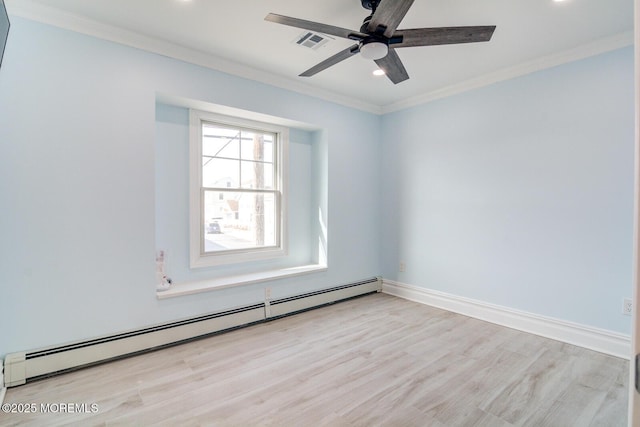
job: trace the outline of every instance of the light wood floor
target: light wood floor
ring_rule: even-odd
[[[627,426],[628,361],[385,295],[375,294],[191,343],[87,369],[9,389],[4,403],[97,403],[96,414],[0,414],[0,425],[41,426],[74,425],[268,426]]]

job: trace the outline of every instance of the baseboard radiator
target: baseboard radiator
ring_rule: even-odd
[[[137,330],[75,343],[6,355],[4,362],[4,383],[6,387],[18,386],[27,382],[98,364],[171,346],[294,314],[330,304],[381,291],[383,281],[379,278],[372,278],[363,281],[280,299],[270,300],[260,303]]]

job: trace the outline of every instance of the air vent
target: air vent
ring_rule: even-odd
[[[307,31],[299,35],[294,41],[297,44],[301,46],[316,50],[326,44],[331,38],[323,34],[312,32]]]

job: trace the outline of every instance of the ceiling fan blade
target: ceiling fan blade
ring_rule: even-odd
[[[304,29],[312,31],[335,36],[348,39],[359,40],[364,39],[367,35],[357,31],[315,22],[276,14],[270,13],[264,19],[268,21],[280,24]]]
[[[384,58],[376,60],[375,61],[379,68],[383,70],[389,79],[395,84],[397,84],[410,78],[400,59],[398,55],[394,49],[390,48],[388,54]]]
[[[374,33],[378,31],[379,29],[384,28],[383,36],[390,37],[394,34],[397,27],[405,16],[414,1],[415,0],[381,0],[368,25],[367,30]]]
[[[325,60],[304,72],[298,76],[305,77],[309,77],[314,75],[358,53],[360,49],[358,43],[340,52]]]
[[[438,45],[468,43],[477,42],[484,42],[490,40],[496,27],[494,26],[466,26],[462,27],[451,27],[429,28],[399,30],[394,33],[394,38],[401,36],[403,41],[396,43],[392,40],[390,42],[394,48],[405,47]]]

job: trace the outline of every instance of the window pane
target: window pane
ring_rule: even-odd
[[[214,157],[239,158],[240,152],[240,144],[241,132],[237,129],[230,129],[218,126],[205,122],[202,126],[203,139],[202,140],[202,152],[203,156]]]
[[[272,142],[265,142],[264,159],[264,161],[272,163],[274,162],[275,154],[275,147],[276,145]]]
[[[262,247],[272,247],[277,245],[276,197],[275,193],[263,193],[223,191],[205,191],[204,198],[204,209],[203,240],[205,253],[238,249],[250,249]]]
[[[242,188],[253,189],[273,189],[273,165],[268,163],[241,161],[241,184]]]
[[[203,187],[237,188],[240,181],[240,177],[239,162],[236,160],[232,160],[203,157],[202,182]]]
[[[243,160],[260,160],[272,162],[273,160],[274,134],[267,134],[253,133],[244,131],[242,135],[242,151],[241,156]]]

